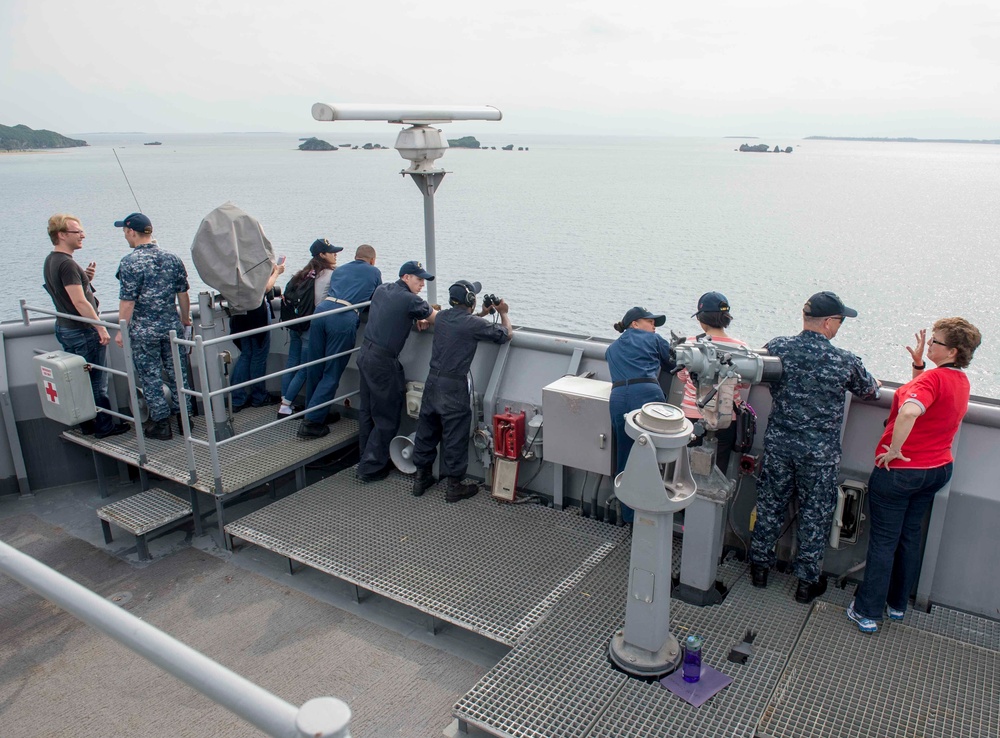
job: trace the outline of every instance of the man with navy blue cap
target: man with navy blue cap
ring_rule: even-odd
[[[171,438],[170,415],[180,411],[176,405],[179,397],[170,346],[169,331],[183,332],[183,326],[191,326],[190,304],[186,269],[180,258],[159,248],[152,238],[153,229],[149,218],[141,213],[133,213],[113,225],[121,229],[132,251],[122,258],[116,276],[120,282],[119,319],[127,322],[132,352],[133,364],[149,410],[149,420],[144,430],[147,437],[165,441]],[[162,388],[164,373],[173,401],[170,405],[166,400]],[[189,386],[186,363],[181,361],[183,385]],[[118,346],[123,346],[123,337],[119,333],[115,339]]]
[[[375,266],[376,251],[371,245],[363,244],[357,249],[354,260],[335,269],[330,280],[327,297],[315,308],[314,315],[319,315],[310,324],[308,360],[313,361],[326,357],[334,357],[325,362],[308,368],[306,414],[296,434],[302,439],[320,438],[330,433],[326,422],[329,411],[333,421],[339,420],[340,414],[330,410],[330,402],[335,399],[341,377],[348,364],[350,355],[345,353],[354,348],[361,311],[353,306],[370,300],[374,291],[381,283],[381,272]]]
[[[372,296],[367,325],[357,361],[360,377],[359,436],[360,461],[357,468],[357,478],[365,483],[385,478],[391,470],[389,446],[398,431],[405,400],[405,376],[398,357],[414,325],[422,330],[435,321],[437,313],[419,294],[427,281],[433,281],[435,277],[424,269],[420,261],[408,261],[401,266],[398,281],[380,285]]]
[[[799,578],[795,599],[807,604],[826,590],[826,580],[821,577],[822,561],[832,524],[841,451],[841,434],[845,411],[845,391],[867,401],[879,398],[879,383],[864,366],[860,358],[849,351],[831,345],[846,317],[857,318],[857,311],[846,306],[836,294],[825,290],[810,297],[803,307],[803,331],[795,336],[774,338],[765,345],[769,353],[782,359],[782,377],[769,385],[773,403],[764,438],[764,462],[757,490],[757,515],[750,552],[752,585],[766,588],[769,570],[776,562],[774,548],[782,530],[786,508],[793,493],[798,498],[798,548],[792,572]]]
[[[445,502],[452,503],[471,497],[479,491],[476,483],[462,483],[468,466],[468,447],[472,415],[469,384],[467,376],[480,341],[502,344],[512,339],[512,328],[506,302],[501,300],[495,307],[501,324],[483,318],[491,309],[486,307],[477,315],[473,315],[481,283],[461,280],[449,287],[450,308],[442,311],[436,316],[429,373],[424,388],[412,459],[418,470],[412,491],[413,496],[421,496],[433,483],[432,466],[437,456],[438,442],[442,443],[441,476],[448,478]]]

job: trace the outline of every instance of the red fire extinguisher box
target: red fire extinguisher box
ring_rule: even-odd
[[[524,410],[514,415],[508,406],[504,413],[494,415],[493,420],[494,452],[496,456],[513,460],[517,460],[524,445],[525,437],[526,416]]]

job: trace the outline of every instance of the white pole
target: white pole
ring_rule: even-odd
[[[271,736],[278,738],[349,738],[350,709],[345,703],[330,696],[311,700],[299,709],[103,598],[70,579],[0,541],[0,570],[81,620],[103,632]]]

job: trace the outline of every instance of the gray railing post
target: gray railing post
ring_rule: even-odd
[[[142,469],[147,463],[145,440],[141,416],[139,409],[138,392],[132,352],[131,342],[128,331],[128,322],[124,320],[119,320],[119,329],[122,340],[125,367],[127,375],[131,405],[135,426],[139,465]]]
[[[193,485],[197,480],[197,473],[193,446],[190,420],[188,412],[188,397],[192,395],[193,391],[189,394],[189,390],[185,387],[182,360],[180,356],[180,347],[177,341],[177,333],[172,329],[169,333],[176,388],[177,388],[179,410],[181,419],[189,471],[189,485]],[[193,390],[193,377],[188,377],[189,381]]]
[[[33,497],[27,477],[26,464],[24,460],[10,396],[9,383],[6,360],[5,337],[2,331],[0,331],[0,408],[7,437],[9,449],[16,474],[20,497]]]
[[[203,387],[204,408],[207,438],[216,494],[222,494],[221,466],[219,458],[218,445],[212,400],[209,393],[210,388]],[[195,335],[194,339],[202,378],[207,377],[207,355],[204,340],[201,335]],[[203,385],[207,383],[203,381]]]

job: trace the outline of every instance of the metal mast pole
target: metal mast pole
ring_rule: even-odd
[[[427,271],[433,274],[437,274],[436,261],[434,195],[445,175],[446,171],[412,171],[404,170],[403,174],[409,174],[423,195],[424,205],[425,261]],[[428,281],[426,285],[428,303],[437,304],[436,281]]]

